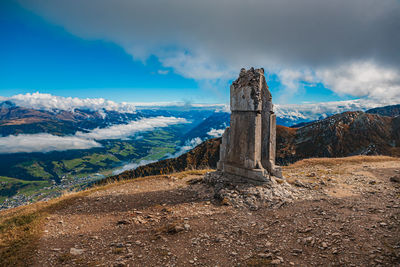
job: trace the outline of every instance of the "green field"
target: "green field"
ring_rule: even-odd
[[[140,138],[124,140],[110,140],[100,141],[104,147],[86,150],[70,150],[62,152],[36,153],[26,153],[16,154],[11,157],[8,155],[0,155],[0,174],[2,178],[0,180],[0,203],[7,197],[19,194],[31,195],[43,188],[52,185],[54,180],[58,184],[64,181],[72,181],[77,178],[92,176],[96,174],[110,175],[113,171],[130,162],[137,163],[142,160],[155,161],[162,159],[167,155],[174,154],[179,146],[183,126],[177,125],[163,129],[159,129],[145,133],[141,133]]]
[[[27,181],[19,179],[1,176],[0,177],[0,202],[2,202],[8,197],[10,197],[18,193],[19,194],[23,194],[27,196],[34,194],[44,187],[47,187],[51,185],[51,181]]]

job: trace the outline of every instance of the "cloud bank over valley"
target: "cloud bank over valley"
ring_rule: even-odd
[[[4,137],[0,137],[0,153],[36,152],[64,151],[74,149],[86,149],[99,147],[103,146],[95,140],[126,139],[131,137],[140,132],[151,131],[157,128],[189,122],[185,119],[181,118],[157,116],[159,117],[145,118],[137,121],[133,121],[127,124],[114,125],[107,128],[97,128],[87,133],[79,132],[72,136],[57,136],[45,133],[35,134],[28,134],[12,135]]]

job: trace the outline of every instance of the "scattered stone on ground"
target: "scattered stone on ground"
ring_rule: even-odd
[[[173,175],[177,180],[173,183],[163,175],[114,185],[82,197],[49,215],[44,224],[43,235],[39,242],[35,266],[269,266],[400,266],[400,186],[390,178],[399,174],[400,161],[395,159],[383,161],[378,157],[355,157],[347,159],[309,160],[283,168],[284,181],[277,180],[271,186],[222,188],[218,192],[206,182],[208,178],[197,174]],[[188,183],[191,179],[201,179],[205,182]],[[296,186],[296,180],[305,186]]]

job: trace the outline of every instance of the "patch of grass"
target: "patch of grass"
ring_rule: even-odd
[[[133,183],[139,181],[147,179],[166,179],[161,175],[138,178],[133,180],[126,180],[114,182],[105,185],[94,187],[84,191],[70,193],[61,197],[45,202],[40,202],[8,210],[0,211],[0,266],[31,266],[34,254],[37,248],[38,242],[42,234],[45,218],[56,211],[68,206],[97,191],[104,190],[111,187],[129,183]],[[183,230],[177,225],[181,226],[182,222],[177,221],[164,225],[158,229],[160,233],[173,233]],[[182,173],[187,173],[199,175],[212,170],[206,170],[194,171],[190,170]],[[68,261],[68,257],[61,257],[59,261]]]
[[[202,170],[189,170],[173,174],[177,179],[182,179],[187,177],[191,175],[203,175],[208,172],[213,171],[215,170],[209,169],[204,169]]]
[[[165,224],[161,226],[156,229],[155,230],[156,235],[165,234],[175,234],[184,230],[183,226],[182,225],[183,222],[181,221],[173,221],[175,222],[170,222]]]
[[[2,211],[0,213],[0,266],[31,266],[32,264],[34,253],[37,248],[38,242],[43,230],[43,222],[46,216],[55,211],[70,204],[88,194],[101,188],[96,188],[94,189],[68,195],[46,202],[41,202],[13,209]]]
[[[270,259],[266,259],[258,257],[252,257],[246,260],[244,265],[246,266],[253,267],[258,267],[273,266]]]
[[[315,158],[305,159],[297,162],[288,166],[284,167],[286,169],[299,168],[304,167],[308,167],[318,165],[323,165],[327,167],[336,165],[349,164],[358,164],[374,162],[395,161],[400,161],[400,159],[398,158],[391,157],[387,156],[350,156],[352,157],[336,158]]]
[[[62,161],[66,169],[71,170],[75,168],[84,162],[83,161],[81,158],[76,158],[74,159],[68,160],[64,160]]]
[[[20,164],[16,167],[19,167],[26,170],[25,171],[30,175],[41,179],[48,179],[52,177],[52,175],[45,171],[45,170],[41,164],[38,163],[40,162],[28,162],[26,163]]]
[[[113,254],[121,254],[126,250],[123,248],[113,248],[112,251]]]
[[[28,212],[6,219],[0,223],[0,266],[29,266],[33,256],[32,252],[36,248],[38,239],[37,237],[40,235],[42,222],[42,216],[34,212]]]
[[[45,218],[54,212],[81,200],[84,197],[94,192],[106,189],[110,187],[127,183],[136,182],[136,180],[124,180],[126,181],[115,182],[78,192],[70,193],[58,198],[45,202],[40,202],[12,209],[0,211],[0,267],[11,266],[32,266],[33,258],[38,245],[38,242],[42,234]],[[58,260],[63,261],[68,261],[68,257],[63,256]],[[152,179],[160,179],[160,176],[147,177]],[[146,177],[137,180],[148,179]]]
[[[38,192],[39,190],[52,184],[48,181],[31,181],[23,180],[15,178],[0,176],[0,202],[4,201],[6,197],[10,197],[18,193],[20,193],[24,194],[28,196]]]
[[[57,258],[60,263],[66,263],[72,260],[73,257],[72,256],[70,253],[63,253],[61,254],[60,254]]]

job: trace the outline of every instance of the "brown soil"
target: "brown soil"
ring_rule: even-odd
[[[249,266],[267,266],[271,265],[296,266],[400,266],[400,184],[389,181],[391,176],[400,175],[400,160],[386,157],[354,157],[343,159],[323,159],[302,161],[283,169],[287,181],[300,192],[302,197],[280,206],[269,208],[265,205],[256,210],[244,208],[235,208],[227,203],[220,203],[214,200],[212,189],[200,183],[192,184],[188,181],[202,177],[200,173],[190,172],[145,178],[116,184],[77,199],[73,203],[54,212],[47,217],[36,258],[35,266]]]

